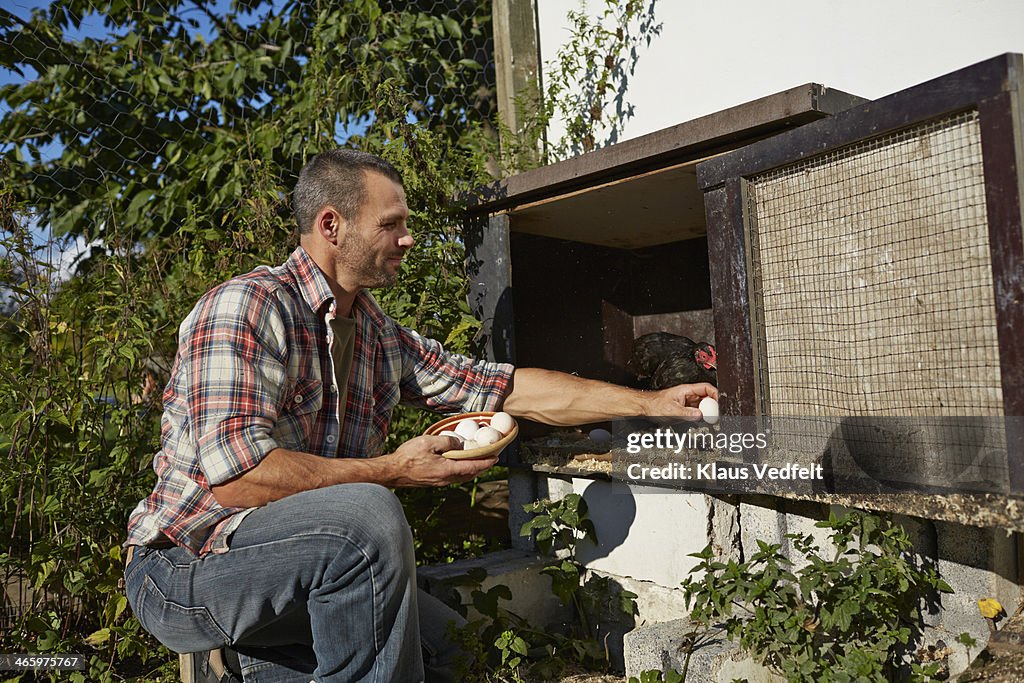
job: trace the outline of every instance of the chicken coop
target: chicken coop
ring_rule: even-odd
[[[547,589],[516,568],[534,566],[531,541],[517,537],[526,502],[578,493],[588,505],[598,541],[577,551],[589,570],[638,595],[635,621],[611,626],[606,644],[628,674],[680,665],[688,612],[678,584],[696,566],[691,554],[710,546],[721,559],[748,559],[765,542],[794,554],[792,534],[820,535],[819,521],[848,508],[892,513],[910,531],[917,551],[953,589],[924,620],[927,642],[949,644],[950,669],[963,670],[973,654],[955,643],[960,632],[988,642],[990,625],[978,614],[977,599],[988,596],[1016,606],[1024,583],[1024,521],[1018,512],[1024,487],[1021,417],[1024,411],[1024,246],[1021,189],[1024,185],[1020,55],[1003,55],[872,102],[818,85],[806,85],[495,183],[471,209],[466,228],[471,307],[483,323],[483,340],[489,358],[635,386],[634,345],[646,333],[665,332],[715,344],[722,420],[707,431],[762,430],[769,440],[735,453],[701,452],[696,458],[734,470],[786,460],[820,468],[829,475],[811,483],[787,481],[773,488],[730,481],[696,482],[684,477],[653,480],[622,477],[617,425],[589,425],[573,432],[522,423],[518,448],[507,451],[513,548],[489,562],[498,582],[521,583],[532,600]],[[694,653],[709,680],[734,680],[742,655],[725,642]],[[592,427],[612,428],[611,443],[599,448]],[[752,680],[762,675],[749,661],[741,672]],[[543,623],[543,608],[519,603]]]
[[[591,153],[508,178],[484,189],[483,198],[471,208],[465,229],[471,308],[482,323],[483,342],[488,358],[527,367],[542,367],[628,385],[635,380],[628,364],[633,340],[648,332],[666,331],[713,343],[717,335],[711,278],[712,271],[703,195],[697,183],[696,167],[703,160],[833,115],[865,100],[818,84],[807,84]],[[594,450],[581,433],[556,435],[540,454],[531,445],[545,441],[551,429],[522,423],[518,448],[506,449],[504,457],[510,466],[510,523],[514,545],[525,547],[517,532],[523,518],[522,503],[551,494],[569,481],[609,481],[608,463],[599,459],[576,459],[580,453]],[[635,511],[621,515],[635,520]]]
[[[713,342],[715,333],[704,200],[696,181],[696,164],[705,159],[833,114],[863,100],[845,93],[809,84],[594,152],[508,178],[486,189],[484,200],[471,207],[466,233],[472,309],[483,322],[484,343],[490,359],[548,368],[625,384],[633,378],[627,367],[632,341],[643,333],[666,330]]]

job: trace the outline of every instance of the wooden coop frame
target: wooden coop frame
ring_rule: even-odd
[[[1024,185],[1024,121],[1020,88],[1024,67],[1020,54],[1005,54],[872,102],[860,104],[835,115],[701,163],[696,172],[706,203],[709,250],[723,257],[711,259],[711,280],[719,358],[730,359],[718,368],[724,416],[770,416],[778,410],[787,410],[785,391],[776,392],[774,379],[784,378],[788,369],[770,350],[785,328],[785,312],[767,312],[767,271],[776,268],[768,258],[773,220],[789,231],[791,251],[798,242],[794,231],[804,229],[811,235],[822,226],[810,214],[823,199],[822,189],[808,190],[803,213],[787,223],[774,217],[783,210],[765,209],[771,181],[792,179],[792,187],[819,172],[827,159],[852,158],[866,149],[906,143],[922,148],[939,140],[930,131],[964,130],[941,139],[965,138],[975,149],[975,172],[983,186],[976,188],[983,201],[979,248],[959,255],[962,263],[977,258],[991,277],[990,291],[978,294],[990,301],[991,315],[977,326],[990,328],[993,363],[987,389],[992,402],[973,414],[968,406],[935,404],[934,414],[992,415],[1006,419],[1006,446],[1009,493],[1024,494],[1024,439],[1020,424],[1024,409],[1024,239],[1021,196]],[[936,177],[950,195],[961,191],[961,165],[936,170]],[[912,175],[906,163],[877,172]],[[915,157],[925,160],[940,153],[931,147]],[[956,301],[967,296],[951,289],[949,296]],[[869,201],[878,201],[887,188],[881,187]],[[929,411],[929,401],[921,402],[917,414]],[[951,153],[951,157],[964,158],[968,152]],[[779,403],[773,393],[784,394]],[[836,243],[836,260],[842,247]]]
[[[840,112],[866,100],[815,84],[807,84],[653,133],[499,181],[485,188],[469,211],[465,232],[471,309],[483,324],[481,335],[488,359],[557,369],[607,381],[623,381],[621,370],[634,337],[663,325],[694,325],[714,335],[703,196],[696,182],[696,167],[701,161]],[[648,284],[626,292],[614,288],[632,278]],[[694,283],[694,294],[682,298],[676,283]],[[659,291],[651,286],[661,278],[672,284]],[[617,306],[616,297],[627,301]]]

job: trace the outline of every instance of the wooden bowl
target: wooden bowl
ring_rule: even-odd
[[[513,429],[498,441],[489,445],[467,450],[454,450],[446,452],[443,456],[450,459],[476,459],[497,456],[515,439],[518,433],[518,423],[513,420]],[[441,431],[454,430],[454,426],[463,419],[472,418],[482,425],[489,425],[494,412],[481,411],[483,412],[473,412],[446,417],[427,428],[425,435],[439,435]]]

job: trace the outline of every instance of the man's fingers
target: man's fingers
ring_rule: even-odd
[[[685,407],[690,403],[695,405],[706,396],[718,399],[718,389],[709,383],[699,383],[690,385],[681,385],[666,390],[674,401]]]
[[[498,461],[497,457],[454,461],[458,466],[460,476],[471,479],[487,469],[495,465]]]
[[[679,411],[679,417],[687,421],[697,421],[701,419],[703,415],[698,408],[684,407]]]
[[[717,400],[719,395],[718,390],[715,386],[708,383],[702,383],[696,386],[701,387],[702,395],[709,396]]]
[[[452,450],[462,450],[463,446],[461,440],[456,437],[447,435],[443,436],[439,435],[431,435],[422,437],[429,440],[428,447],[431,452],[439,455]]]

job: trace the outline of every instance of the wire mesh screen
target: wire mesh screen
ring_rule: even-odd
[[[970,479],[1005,480],[1005,458],[991,458],[1005,442],[993,424],[956,422],[952,416],[1002,416],[1002,394],[978,114],[969,111],[860,143],[751,178],[749,190],[752,289],[763,411],[773,416],[801,416],[812,419],[788,421],[777,437],[791,450],[825,453],[835,441],[858,442],[875,469],[919,475],[923,467],[947,482],[981,459],[987,473],[970,472]]]
[[[752,179],[751,201],[756,212],[755,295],[762,305],[759,311],[772,414],[999,415],[1003,411],[979,128],[976,113],[968,113],[874,140]]]

